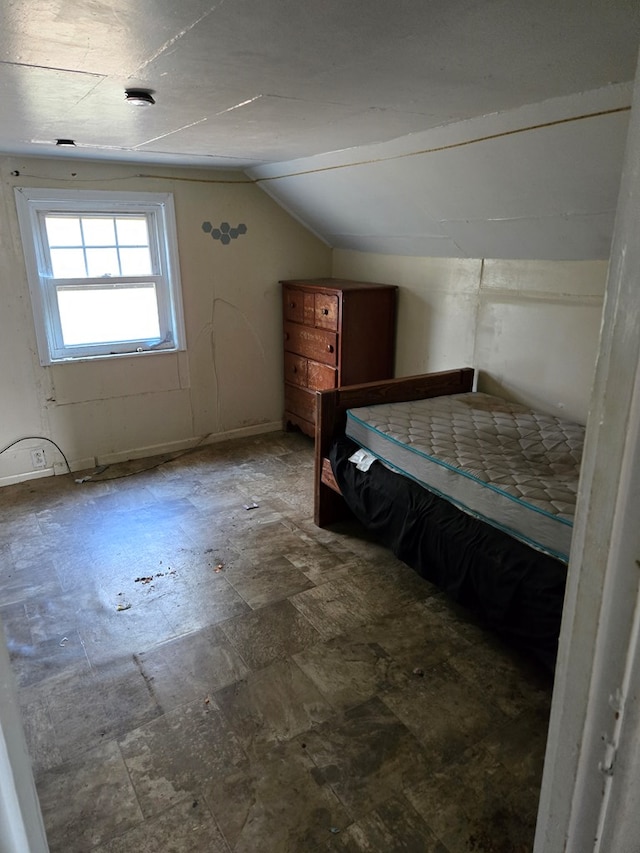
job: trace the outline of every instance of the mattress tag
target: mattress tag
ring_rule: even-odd
[[[349,459],[349,461],[355,464],[358,470],[365,472],[368,471],[372,464],[376,461],[376,457],[362,449],[358,449]]]

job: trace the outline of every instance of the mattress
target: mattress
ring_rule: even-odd
[[[348,410],[346,435],[392,469],[412,479],[466,512],[492,525],[529,545],[566,562],[569,554],[584,436],[583,426],[486,394],[474,392],[394,404],[384,404]]]

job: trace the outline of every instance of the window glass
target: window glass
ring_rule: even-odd
[[[85,245],[94,246],[115,246],[115,230],[113,218],[95,218],[82,218],[83,241]]]
[[[116,276],[120,276],[120,268],[118,254],[116,248],[86,248],[87,271],[88,277]]]
[[[151,274],[151,259],[149,249],[145,247],[143,248],[120,248],[119,252],[122,274],[131,276],[146,275]]]
[[[50,251],[52,271],[53,278],[72,278],[87,277],[86,269],[85,258],[83,249],[68,249],[52,248]]]
[[[77,246],[82,245],[82,236],[80,226],[80,219],[76,217],[56,216],[46,216],[45,218],[47,237],[50,246]]]
[[[86,288],[59,286],[57,294],[64,345],[70,346],[95,342],[126,341],[160,338],[160,330],[155,285],[151,283],[134,287]]]
[[[148,246],[149,242],[147,223],[146,218],[140,217],[135,218],[131,217],[127,218],[119,218],[115,220],[118,244],[122,246]]]

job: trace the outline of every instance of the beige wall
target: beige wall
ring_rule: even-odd
[[[598,343],[607,268],[606,261],[524,261],[416,258],[335,250],[332,274],[400,285],[396,376],[474,365],[480,372],[479,388],[582,423],[586,421]]]
[[[65,160],[36,160],[0,157],[0,397],[2,405],[0,448],[24,436],[44,436],[58,443],[75,468],[184,447],[209,434],[218,437],[279,428],[283,410],[281,320],[279,279],[297,276],[307,277],[330,274],[331,251],[240,174],[129,166]],[[39,363],[13,191],[13,186],[171,191],[175,201],[187,344],[186,353],[158,353],[43,368]],[[27,441],[0,455],[0,485],[31,473],[30,446],[44,446],[50,462],[62,461],[49,444]],[[226,246],[201,230],[203,221],[245,223],[248,232]]]
[[[205,436],[217,438],[279,428],[282,412],[280,278],[331,274],[400,285],[396,376],[472,364],[481,371],[480,387],[585,422],[596,355],[607,264],[599,261],[510,261],[408,257],[338,250],[332,252],[240,174],[129,166],[65,160],[35,160],[0,157],[0,400],[0,448],[24,436],[44,436],[58,443],[75,468],[186,447]],[[39,363],[13,192],[13,186],[44,186],[159,191],[172,191],[175,202],[188,350],[178,354],[160,353],[42,368]],[[0,485],[32,474],[30,447],[44,445],[49,462],[62,463],[50,444],[26,440],[0,456]],[[202,231],[203,221],[245,223],[248,233],[225,246]]]

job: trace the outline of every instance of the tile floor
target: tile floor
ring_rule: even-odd
[[[0,612],[12,658],[37,786],[52,853],[241,853],[357,853],[523,853],[531,851],[551,692],[550,680],[532,663],[506,648],[385,550],[367,539],[355,524],[321,531],[312,524],[312,444],[298,433],[278,433],[211,446],[126,477],[158,459],[109,468],[95,481],[77,484],[73,475],[32,481],[0,490]]]

